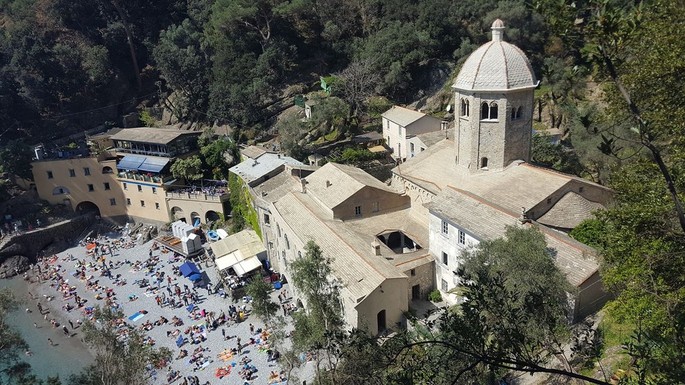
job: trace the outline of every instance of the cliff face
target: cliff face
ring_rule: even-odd
[[[4,242],[0,244],[0,277],[9,277],[15,275],[28,269],[29,265],[35,263],[38,255],[44,250],[49,249],[51,253],[62,251],[91,225],[94,223],[95,219],[93,215],[85,215],[76,218],[60,222],[47,227],[8,237]]]

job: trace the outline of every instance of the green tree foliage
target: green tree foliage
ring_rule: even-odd
[[[599,150],[620,160],[620,167],[608,178],[610,186],[616,190],[616,204],[608,210],[597,214],[599,222],[586,224],[574,235],[600,246],[605,262],[602,279],[618,298],[609,304],[609,310],[622,321],[637,324],[638,335],[628,346],[640,368],[635,379],[638,383],[661,382],[683,377],[685,370],[683,362],[685,336],[683,294],[685,282],[679,272],[683,263],[685,216],[681,200],[683,188],[683,143],[681,134],[685,126],[685,103],[675,96],[684,90],[679,74],[683,72],[683,62],[679,58],[685,54],[685,43],[677,37],[685,32],[680,15],[681,1],[649,1],[637,3],[622,1],[588,1],[574,8],[568,3],[542,0],[536,2],[565,44],[594,69],[596,78],[605,81],[604,96],[608,129],[600,131]],[[598,235],[596,228],[604,229]]]
[[[382,159],[386,156],[381,153],[374,153],[364,147],[349,147],[344,149],[337,156],[332,154],[329,160],[332,162],[347,164],[360,165],[369,161],[377,159]]]
[[[305,246],[305,254],[291,263],[289,267],[292,275],[292,282],[306,306],[306,311],[294,313],[295,329],[293,340],[294,348],[300,351],[307,351],[318,350],[326,353],[328,367],[331,371],[331,377],[335,379],[335,367],[338,357],[333,355],[333,347],[331,343],[335,336],[340,334],[344,323],[342,315],[340,292],[339,284],[334,280],[332,274],[331,257],[324,255],[320,247],[313,241],[309,241]],[[317,358],[317,374],[321,377],[319,363],[321,358]]]
[[[456,51],[461,58],[486,39],[484,32],[495,17],[506,17],[511,39],[536,57],[543,50],[540,17],[520,0],[455,3],[448,0],[430,0],[419,2],[361,0],[291,1],[201,0],[179,1],[174,0],[126,2],[119,0],[69,1],[9,0],[1,3],[7,33],[0,37],[1,56],[0,94],[11,107],[0,111],[11,125],[13,135],[22,136],[27,127],[59,123],[62,128],[91,127],[103,120],[114,120],[114,116],[134,109],[140,98],[160,98],[178,119],[208,122],[218,120],[232,123],[237,129],[265,127],[290,102],[281,91],[294,82],[305,84],[328,74],[337,74],[344,80],[337,91],[350,108],[345,117],[354,127],[366,108],[368,96],[377,92],[396,100],[411,101],[424,90],[437,87],[428,72],[453,60]]]
[[[84,1],[59,0],[52,2],[33,0],[8,0],[0,4],[4,20],[4,33],[0,36],[1,94],[3,98],[2,109],[12,129],[9,135],[15,138],[33,135],[38,138],[52,138],[61,130],[54,130],[55,125],[68,132],[84,127],[91,128],[108,119],[114,119],[119,111],[110,105],[121,106],[129,111],[136,105],[130,105],[130,99],[138,94],[143,76],[142,72],[150,62],[149,48],[154,45],[161,30],[178,19],[179,4],[173,1],[139,1],[134,3],[108,0]],[[137,61],[137,69],[131,64],[134,57]]]
[[[192,157],[176,159],[172,165],[170,170],[172,174],[175,178],[179,178],[189,182],[197,181],[202,179],[203,175],[202,168],[202,162],[199,156],[193,155]]]
[[[279,309],[279,305],[272,301],[270,295],[273,289],[272,285],[266,282],[261,277],[257,277],[251,281],[246,288],[246,292],[252,299],[252,305],[253,311],[265,324],[269,325],[276,315]]]
[[[268,111],[266,107],[272,100],[276,87],[292,66],[296,48],[286,40],[289,22],[284,16],[288,3],[282,2],[231,0],[217,0],[212,7],[212,12],[208,27],[208,41],[213,50],[212,65],[213,71],[210,95],[209,113],[211,117],[240,125],[238,126],[253,124],[263,119]]]
[[[599,247],[606,263],[602,275],[604,284],[618,297],[609,304],[609,309],[619,320],[640,325],[641,343],[651,346],[648,357],[643,357],[642,365],[649,374],[648,378],[675,378],[685,373],[682,359],[685,336],[683,332],[683,298],[685,283],[681,272],[685,254],[685,245],[674,213],[672,200],[660,177],[659,169],[648,159],[643,159],[636,163],[625,165],[611,177],[611,185],[616,191],[615,204],[609,209],[596,214],[598,219],[584,222],[571,234],[579,239]]]
[[[313,105],[311,119],[303,124],[309,132],[313,132],[317,135],[324,135],[336,131],[342,134],[348,131],[348,121],[351,106],[338,97],[333,96],[322,98],[313,98],[317,103]]]
[[[156,349],[144,342],[145,336],[138,329],[128,326],[127,339],[120,338],[120,330],[119,321],[124,317],[123,313],[106,308],[102,309],[98,307],[95,311],[95,317],[99,322],[86,321],[83,326],[84,341],[95,353],[95,362],[70,381],[81,385],[144,385],[148,384],[146,369],[147,365],[157,366],[161,363],[171,359],[173,353],[167,348]]]
[[[549,136],[537,134],[533,136],[532,151],[532,157],[533,161],[542,165],[570,174],[581,175],[583,169],[577,156],[572,150],[565,147],[560,143],[551,143]]]
[[[261,238],[262,236],[256,211],[253,205],[248,188],[236,174],[229,173],[229,199],[231,206],[231,211],[232,221],[231,231],[235,233],[244,229],[247,223],[257,234]]]
[[[209,92],[210,70],[209,55],[206,48],[202,20],[185,19],[181,24],[171,26],[160,33],[159,43],[154,47],[153,55],[161,76],[165,80],[168,87],[176,92],[172,109],[179,119],[203,120],[207,110],[209,101]]]
[[[238,148],[233,141],[227,137],[213,138],[213,134],[209,133],[211,139],[205,144],[200,144],[200,153],[202,154],[204,161],[212,172],[213,177],[217,179],[227,179],[228,175],[228,169],[240,160],[240,156]]]
[[[32,179],[31,165],[32,155],[30,148],[25,144],[23,140],[10,140],[1,147],[0,148],[0,172],[6,172],[20,177],[26,179]]]

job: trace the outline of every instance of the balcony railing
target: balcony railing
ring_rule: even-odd
[[[175,191],[167,191],[165,193],[167,198],[174,199],[192,200],[203,201],[209,201],[222,202],[228,199],[229,195],[228,192],[219,193],[215,193],[211,194],[200,191],[193,192]]]
[[[119,178],[132,180],[139,181],[161,184],[172,179],[174,179],[170,177],[164,177],[156,175],[151,175],[141,174],[130,172],[125,172],[123,171],[118,173]]]

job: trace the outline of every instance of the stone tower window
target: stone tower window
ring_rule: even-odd
[[[481,119],[484,120],[494,120],[498,119],[498,107],[497,103],[493,102],[492,101],[489,105],[486,101],[481,104]]]
[[[498,119],[498,107],[497,103],[494,103],[494,102],[490,104],[489,111],[489,119]]]
[[[469,102],[467,99],[463,98],[461,100],[461,116],[466,117],[470,116],[469,115]]]
[[[487,157],[483,157],[482,159],[481,157],[481,168],[487,168],[488,166],[488,159]]]
[[[521,118],[522,111],[522,107],[520,106],[518,107],[512,107],[511,112],[511,120],[516,120]]]

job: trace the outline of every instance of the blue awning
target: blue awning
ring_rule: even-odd
[[[159,173],[169,162],[169,158],[157,157],[146,157],[144,161],[138,168],[139,171],[152,172]]]
[[[145,161],[146,157],[142,156],[131,155],[127,155],[121,159],[117,165],[117,168],[123,170],[138,170],[139,166]]]
[[[179,269],[181,273],[184,277],[190,277],[191,275],[198,274],[202,275],[200,271],[194,263],[190,262],[186,262],[180,266]]]

